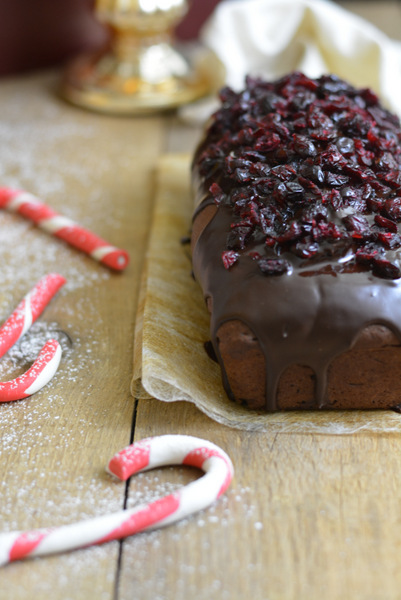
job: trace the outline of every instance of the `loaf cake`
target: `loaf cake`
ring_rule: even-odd
[[[220,93],[221,105],[210,120],[193,160],[193,185],[195,204],[192,232],[193,272],[203,291],[211,322],[211,344],[221,368],[223,384],[230,399],[259,411],[299,409],[397,409],[401,402],[401,130],[398,118],[385,109],[370,89],[357,89],[332,74],[313,79],[296,72],[272,82],[248,77],[244,90],[237,92],[225,87]]]

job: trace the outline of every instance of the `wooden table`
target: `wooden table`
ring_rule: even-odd
[[[16,563],[1,569],[0,599],[109,600],[247,599],[268,600],[306,599],[393,600],[401,596],[399,561],[401,546],[401,441],[398,434],[358,434],[347,436],[253,433],[237,431],[215,423],[187,403],[166,404],[155,400],[138,401],[130,395],[134,325],[139,284],[154,197],[154,171],[157,157],[166,152],[193,150],[199,131],[182,125],[175,115],[142,119],[114,118],[88,113],[64,104],[54,93],[59,74],[46,73],[5,80],[0,85],[0,167],[4,182],[22,186],[44,197],[53,207],[82,222],[131,253],[131,264],[124,274],[115,274],[54,240],[14,216],[0,214],[0,316],[1,320],[42,274],[58,269],[69,281],[41,317],[32,336],[33,342],[46,330],[57,329],[67,333],[66,352],[57,375],[48,386],[30,399],[0,406],[0,531],[63,524],[120,509],[161,495],[196,477],[192,469],[168,468],[134,477],[128,487],[113,480],[103,470],[111,455],[134,439],[167,433],[186,433],[206,438],[227,449],[236,467],[235,479],[227,494],[213,507],[169,528],[63,555]],[[401,22],[398,2],[380,2],[380,26],[392,33],[396,17]],[[341,2],[377,21],[375,2]],[[8,373],[10,378],[21,370],[25,358],[15,354]]]

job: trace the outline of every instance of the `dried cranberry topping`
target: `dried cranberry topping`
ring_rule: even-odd
[[[394,233],[397,233],[397,223],[387,218],[380,215],[375,215],[374,220],[375,223],[379,226],[389,230],[390,231]]]
[[[399,226],[401,222],[401,130],[398,118],[382,107],[376,95],[368,89],[357,89],[333,75],[312,80],[301,73],[296,72],[270,83],[253,77],[247,79],[245,89],[239,93],[225,87],[220,94],[222,106],[214,115],[205,140],[199,149],[197,157],[200,174],[208,181],[210,196],[222,209],[231,211],[232,221],[222,258],[225,267],[230,268],[245,256],[256,261],[264,275],[281,275],[292,272],[294,266],[309,268],[320,261],[336,261],[334,269],[320,268],[321,273],[341,271],[343,262],[338,259],[347,254],[346,269],[353,265],[360,270],[370,270],[375,276],[392,279],[401,277],[397,252],[401,245]]]
[[[368,220],[362,215],[349,215],[343,218],[343,222],[347,230],[351,232],[351,236],[355,239],[369,239],[370,235],[370,228]]]
[[[275,258],[262,258],[257,261],[260,269],[264,274],[269,275],[280,275],[287,272],[291,270],[291,264],[287,261],[283,259]]]
[[[228,269],[235,264],[235,263],[238,259],[239,254],[233,251],[224,251],[222,255],[222,260],[225,268]]]

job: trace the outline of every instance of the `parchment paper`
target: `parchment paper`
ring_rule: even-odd
[[[191,276],[190,246],[181,242],[189,234],[192,211],[192,205],[189,188],[189,157],[185,155],[167,155],[161,159],[158,170],[158,182],[153,221],[139,304],[134,350],[134,371],[132,383],[132,393],[138,398],[156,398],[163,401],[190,401],[214,420],[236,428],[259,431],[338,434],[348,434],[360,431],[377,432],[401,432],[401,416],[391,411],[335,411],[286,412],[262,414],[237,405],[227,398],[221,384],[219,367],[206,354],[204,344],[209,338],[209,318],[200,288]]]

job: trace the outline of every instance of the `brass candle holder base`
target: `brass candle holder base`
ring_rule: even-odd
[[[111,52],[102,56],[92,55],[79,57],[67,67],[62,83],[61,93],[64,98],[75,105],[99,112],[126,115],[136,115],[147,114],[172,109],[184,104],[194,101],[210,93],[214,86],[213,62],[216,62],[216,69],[221,68],[216,59],[206,53],[193,64],[183,60],[182,55],[178,55],[182,61],[182,73],[169,73],[156,80],[137,73],[137,69],[132,67],[132,63],[120,62]]]
[[[186,56],[177,50],[173,43],[172,29],[185,13],[187,3],[183,0],[165,0],[161,3],[155,0],[97,0],[97,16],[109,25],[111,33],[110,47],[101,54],[79,57],[68,66],[64,74],[61,89],[62,96],[75,105],[100,112],[124,115],[142,115],[172,109],[200,98],[210,93],[214,86],[215,70],[222,72],[217,60],[207,53],[196,56]]]

